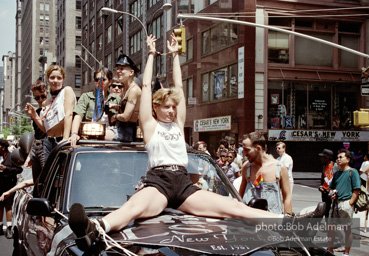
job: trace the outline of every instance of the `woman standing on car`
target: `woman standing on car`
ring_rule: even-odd
[[[51,65],[45,72],[48,80],[49,88],[51,97],[46,100],[43,104],[43,107],[39,115],[34,107],[29,103],[26,104],[25,111],[30,115],[31,115],[34,121],[41,130],[47,133],[47,137],[44,141],[44,146],[45,160],[55,146],[62,141],[66,141],[69,137],[71,130],[73,114],[73,110],[76,100],[73,89],[69,86],[64,86],[65,76],[65,71],[61,66],[55,65]]]
[[[199,188],[192,183],[186,170],[188,159],[184,134],[184,127],[186,115],[186,108],[178,52],[178,43],[173,34],[171,43],[167,42],[167,47],[173,58],[173,80],[174,88],[159,89],[152,97],[151,83],[154,58],[156,51],[155,44],[156,38],[148,35],[147,42],[149,54],[144,73],[140,109],[139,114],[140,126],[142,130],[144,143],[148,153],[149,170],[145,179],[143,188],[137,192],[120,208],[97,221],[106,232],[120,230],[134,219],[152,217],[158,215],[167,207],[171,207],[181,211],[200,216],[224,218],[257,218],[278,217],[278,215],[268,212],[251,208],[242,203]],[[69,217],[69,225],[77,237],[76,243],[81,250],[86,250],[99,234],[96,228],[96,224],[88,219],[81,204],[76,203],[71,206]]]

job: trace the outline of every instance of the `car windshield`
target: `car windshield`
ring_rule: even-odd
[[[85,152],[77,154],[73,168],[70,191],[69,206],[74,203],[78,202],[83,204],[87,208],[118,208],[132,196],[139,181],[146,173],[148,169],[148,161],[146,152],[128,151],[123,151],[119,152]],[[189,154],[189,162],[187,169],[191,179],[195,184],[203,189],[226,196],[230,196],[229,189],[221,180],[217,174],[214,166],[206,157],[194,154]]]

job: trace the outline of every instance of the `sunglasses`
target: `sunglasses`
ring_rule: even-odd
[[[95,82],[97,82],[101,80],[101,79],[102,78],[95,78],[95,80],[94,78]],[[105,81],[108,79],[104,78],[102,80]]]
[[[122,89],[124,86],[123,85],[113,84],[109,86],[113,88],[119,87],[117,88]]]
[[[227,158],[233,158],[233,156],[227,156]]]
[[[336,158],[341,159],[347,158],[344,156],[339,156]]]
[[[34,98],[37,102],[40,98],[45,99],[48,97],[45,95],[40,95],[42,96],[38,96],[34,97]]]

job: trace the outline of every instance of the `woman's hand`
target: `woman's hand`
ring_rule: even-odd
[[[69,141],[71,142],[71,146],[75,146],[77,142],[80,138],[80,136],[78,134],[74,133],[68,138],[68,142]]]
[[[32,117],[34,117],[36,113],[36,111],[34,107],[29,103],[26,103],[25,110],[26,113]]]
[[[3,201],[7,199],[10,195],[10,193],[4,192],[0,197],[0,201]]]
[[[178,42],[175,37],[174,33],[172,33],[171,36],[171,44],[168,40],[167,42],[167,46],[168,50],[170,53],[174,53],[178,52]]]
[[[151,35],[149,36],[148,36],[146,41],[147,45],[147,46],[149,53],[155,53],[156,55],[156,40],[157,40],[155,36]]]

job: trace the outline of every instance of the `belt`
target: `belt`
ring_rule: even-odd
[[[47,139],[51,141],[60,142],[63,138],[63,136],[55,137],[49,137],[48,135]]]
[[[159,170],[174,171],[178,171],[187,172],[186,168],[184,166],[176,165],[160,165],[162,166],[157,166],[150,169],[153,170]]]

